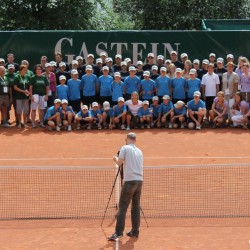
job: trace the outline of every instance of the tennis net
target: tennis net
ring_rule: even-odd
[[[101,221],[110,197],[105,219],[114,218],[116,213],[120,186],[120,177],[115,185],[114,182],[117,169],[113,167],[0,167],[0,220],[39,219],[78,219],[91,220],[96,219]],[[250,164],[237,165],[164,166],[160,167],[144,167],[144,180],[141,203],[142,210],[146,218],[227,218],[250,217]],[[110,193],[114,185],[114,192]]]

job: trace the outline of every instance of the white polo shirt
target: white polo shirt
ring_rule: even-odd
[[[218,75],[214,73],[210,75],[211,74],[207,73],[202,77],[201,85],[205,85],[205,96],[210,96],[212,97],[216,96],[216,86],[220,84],[219,76]]]
[[[139,108],[143,106],[142,104],[142,100],[141,102],[139,99],[137,104],[133,104],[132,100],[127,100],[126,102],[125,100],[125,105],[128,107],[131,112],[133,116],[136,116],[139,109]]]

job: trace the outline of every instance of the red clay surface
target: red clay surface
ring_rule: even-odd
[[[162,227],[155,227],[149,228],[142,226],[140,236],[137,240],[125,238],[116,243],[108,243],[105,237],[114,232],[114,225],[103,230],[99,227],[91,228],[83,228],[73,224],[67,228],[55,221],[51,221],[42,225],[38,222],[34,221],[29,225],[19,222],[12,221],[7,223],[0,222],[0,249],[242,249],[250,249],[250,223],[229,223],[225,226],[221,223],[210,224],[205,222],[204,225],[190,221],[187,225],[180,223],[181,227],[174,223],[163,223]],[[0,154],[0,166],[105,166],[113,166],[112,157],[123,144],[127,132],[118,130],[114,131],[74,131],[70,133],[63,131],[59,133],[47,131],[39,128],[26,130],[19,130],[15,128],[7,129],[0,128],[1,149]],[[151,130],[136,130],[138,137],[137,144],[143,151],[145,158],[144,162],[146,166],[190,165],[198,164],[229,164],[250,163],[249,143],[250,139],[249,131],[238,129],[204,129],[200,131],[155,129]]]

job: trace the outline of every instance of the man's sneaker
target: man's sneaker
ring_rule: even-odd
[[[40,123],[40,127],[43,128],[47,127],[42,123]]]
[[[130,130],[130,126],[127,126],[126,130],[129,131]]]
[[[91,130],[91,125],[88,125],[87,128],[89,130]]]
[[[154,126],[154,123],[153,122],[150,124],[151,128],[155,127]]]
[[[196,126],[196,130],[200,130],[201,128],[201,126]]]
[[[57,126],[61,127],[62,125],[62,123],[58,123],[60,124]]]
[[[125,234],[129,237],[134,238],[138,238],[139,234],[139,233],[136,234],[131,231],[129,232],[128,232]]]
[[[34,123],[32,123],[32,128],[37,128],[36,124]]]
[[[101,130],[102,128],[102,127],[99,123],[98,125],[98,130]]]
[[[169,129],[172,129],[173,128],[172,123],[169,123]]]
[[[147,128],[150,129],[150,124],[149,125],[148,123]]]
[[[6,123],[1,126],[5,128],[10,128],[11,126],[7,123]]]
[[[61,132],[59,131],[61,130],[59,126],[57,126],[56,129],[57,132]]]
[[[79,130],[81,129],[81,125],[79,124],[78,124],[76,129]]]
[[[123,123],[121,126],[122,131],[123,130],[125,130],[125,125]]]
[[[115,233],[113,234],[109,237],[108,238],[109,241],[114,241],[118,239],[123,237],[123,234],[117,234]]]
[[[22,128],[22,124],[20,122],[18,125],[18,129],[21,129]]]
[[[72,131],[72,128],[70,124],[68,127],[68,131]]]
[[[180,128],[183,129],[185,128],[184,124],[182,123]]]
[[[24,128],[26,129],[30,127],[26,124],[24,124]]]

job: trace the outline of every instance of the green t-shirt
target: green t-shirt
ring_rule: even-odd
[[[31,84],[33,87],[33,89],[32,94],[34,95],[35,94],[39,94],[37,95],[42,96],[46,95],[46,87],[49,86],[49,82],[45,75],[39,76],[36,75],[31,78]]]
[[[23,90],[27,90],[29,91],[30,82],[30,78],[26,73],[24,76],[20,76],[20,74],[16,74],[15,78],[14,79],[14,85],[15,85],[19,88]],[[15,98],[18,99],[27,99],[30,97],[25,94],[21,92],[15,91],[14,89]]]
[[[15,73],[11,74],[9,74],[8,70],[5,75],[7,77],[10,88],[11,86],[12,92],[12,97],[15,98],[14,87],[14,78],[16,74]]]
[[[34,76],[34,74],[31,70],[27,70],[27,73],[26,73],[30,78]]]
[[[9,85],[8,78],[6,76],[2,77],[0,75],[0,95],[8,95],[9,93]]]

